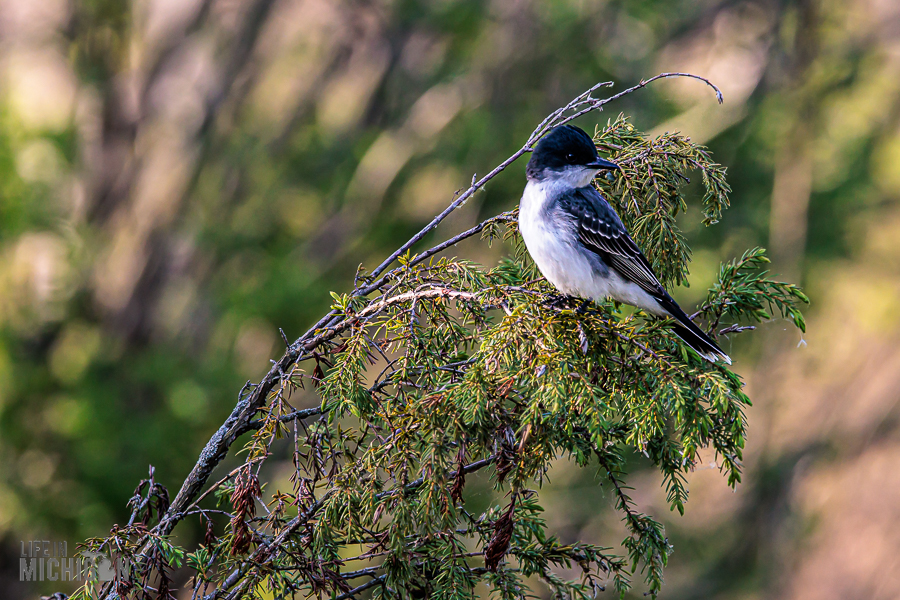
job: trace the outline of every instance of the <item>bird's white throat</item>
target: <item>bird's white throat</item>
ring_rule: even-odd
[[[582,166],[569,166],[561,171],[547,171],[543,182],[548,184],[571,188],[577,188],[584,187],[590,184],[596,176],[599,170]]]

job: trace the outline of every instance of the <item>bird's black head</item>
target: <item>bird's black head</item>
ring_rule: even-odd
[[[590,136],[580,128],[568,124],[553,129],[539,141],[533,152],[526,169],[527,178],[540,181],[550,177],[571,179],[579,182],[587,178],[585,182],[578,186],[587,185],[599,169],[619,169],[618,165],[600,157]]]

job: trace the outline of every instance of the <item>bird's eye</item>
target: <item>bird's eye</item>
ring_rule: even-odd
[[[570,153],[568,153],[565,158],[567,162],[574,162],[575,157],[574,154]]]

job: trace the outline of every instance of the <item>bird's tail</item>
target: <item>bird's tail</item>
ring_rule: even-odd
[[[665,307],[674,319],[673,330],[682,340],[702,357],[712,362],[720,360],[729,365],[733,362],[726,353],[681,310],[673,301],[670,306]]]

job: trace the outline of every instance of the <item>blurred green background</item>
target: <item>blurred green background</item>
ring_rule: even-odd
[[[900,274],[900,4],[894,0],[744,1],[322,0],[2,0],[0,18],[0,598],[32,597],[55,589],[18,582],[19,540],[37,539],[77,542],[127,519],[126,501],[150,464],[173,495],[211,433],[230,411],[245,380],[259,378],[283,349],[278,327],[292,340],[330,305],[329,290],[347,291],[360,262],[372,267],[447,204],[455,192],[515,151],[544,115],[597,81],[615,80],[614,92],[661,71],[687,71],[711,78],[725,93],[723,107],[704,84],[689,80],[660,82],[578,122],[587,130],[622,111],[651,133],[678,130],[707,145],[728,169],[733,205],[719,225],[703,230],[695,205],[681,222],[695,251],[690,288],[675,291],[682,303],[696,304],[721,262],[756,244],[770,248],[775,273],[802,284],[813,301],[804,338],[777,320],[725,343],[753,398],[744,483],[732,494],[711,460],[693,474],[686,516],[669,514],[657,476],[648,471],[631,479],[640,508],[664,520],[674,549],[662,598],[900,598]],[[617,544],[612,501],[591,475],[561,464],[546,492],[547,519],[563,538]],[[524,160],[499,176],[437,230],[442,239],[516,203],[524,182]],[[456,254],[492,265],[510,249],[468,241]],[[182,543],[197,533],[179,528]]]

